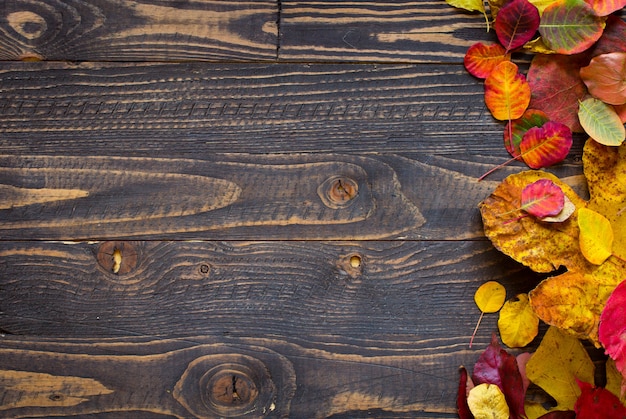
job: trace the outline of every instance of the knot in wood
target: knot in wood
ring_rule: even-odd
[[[208,397],[212,404],[227,408],[234,407],[238,407],[246,405],[252,405],[258,396],[258,390],[253,380],[248,375],[241,371],[231,370],[224,370],[215,375],[209,383],[208,393]]]
[[[97,253],[97,260],[100,266],[106,271],[118,275],[123,275],[132,271],[137,266],[137,252],[131,243],[122,241],[109,241],[101,244]]]
[[[358,195],[358,183],[353,179],[343,176],[335,176],[326,180],[318,189],[318,194],[326,206],[336,209],[349,206]]]

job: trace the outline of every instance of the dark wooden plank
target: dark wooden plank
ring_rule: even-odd
[[[286,155],[218,155],[197,159],[117,158],[110,157],[10,155],[0,156],[0,193],[2,197],[0,230],[4,239],[25,240],[92,240],[137,237],[155,239],[239,239],[338,240],[409,239],[456,240],[483,237],[477,206],[495,187],[495,181],[478,182],[477,177],[489,166],[429,157],[425,160],[388,154],[364,156],[333,154]],[[573,184],[581,183],[579,176],[572,176],[568,181]],[[572,166],[572,173],[576,175],[580,167]]]
[[[311,61],[394,62],[438,62],[461,63],[466,50],[472,44],[479,41],[495,41],[495,35],[486,31],[485,18],[480,14],[469,14],[450,6],[443,1],[433,0],[406,0],[344,1],[325,0],[317,1],[283,0],[281,4],[281,21],[280,26],[281,38],[279,58],[285,60]]]
[[[278,13],[278,3],[274,0],[234,1],[211,0],[191,1],[133,1],[93,0],[88,2],[80,1],[42,0],[37,2],[13,1],[2,2],[0,6],[0,60],[44,60],[107,61],[272,60],[277,59]]]
[[[99,251],[110,252],[109,243],[0,242],[0,286],[3,296],[0,308],[0,325],[5,333],[0,340],[0,379],[5,385],[0,395],[1,409],[14,418],[133,410],[186,417],[208,406],[202,403],[210,376],[224,370],[245,371],[259,389],[273,394],[274,409],[268,416],[310,417],[384,415],[408,417],[453,417],[458,366],[472,364],[495,330],[496,315],[487,315],[471,351],[467,345],[479,313],[474,305],[472,289],[489,279],[505,282],[510,296],[532,287],[536,278],[484,242],[276,242],[121,242],[123,273],[114,274]],[[270,376],[274,386],[261,384]],[[34,381],[47,384],[40,387],[29,385]],[[257,400],[268,400],[262,391]],[[257,409],[268,408],[264,401]]]

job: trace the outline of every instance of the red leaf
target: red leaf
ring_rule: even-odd
[[[516,357],[506,352],[499,344],[495,335],[492,335],[492,341],[485,351],[480,356],[474,367],[473,376],[473,380],[476,385],[484,383],[493,384],[497,385],[503,392],[511,413],[511,418],[516,419],[525,417],[524,404],[525,395],[524,386],[517,362]]]
[[[539,26],[540,20],[540,16],[536,7],[527,0],[512,0],[504,5],[498,12],[494,26],[498,38],[500,42],[505,48],[507,52],[518,48],[522,46],[533,38]]]
[[[603,310],[600,317],[599,332],[599,339],[604,347],[606,352],[615,362],[617,368],[626,380],[626,281],[623,281],[615,288],[609,297]]]
[[[551,55],[538,54],[533,59],[528,74],[528,81],[532,92],[530,108],[541,110],[547,114],[551,120],[557,121],[567,125],[574,133],[583,131],[578,119],[578,104],[587,94],[587,89],[579,74],[580,68],[588,64],[589,58],[585,55],[568,56],[555,54]]]
[[[619,398],[606,389],[595,387],[588,383],[577,381],[581,390],[581,394],[578,399],[574,407],[577,417],[584,418],[602,418],[611,419],[626,418],[626,407],[620,402]]]
[[[547,115],[542,111],[533,109],[528,109],[522,116],[521,118],[514,120],[507,124],[504,133],[504,143],[507,150],[513,157],[520,158],[521,153],[520,146],[523,136],[530,128],[543,126],[549,119]]]
[[[474,44],[468,49],[464,58],[464,63],[465,67],[469,73],[476,77],[485,79],[501,61],[510,61],[510,54],[507,54],[502,46],[498,44],[494,44],[486,45],[479,42]]]
[[[613,52],[626,52],[626,42],[624,41],[626,38],[626,23],[618,15],[610,15],[606,22],[606,26],[602,35],[598,42],[594,45],[592,52],[592,56],[595,56]]]
[[[467,400],[467,387],[468,375],[467,371],[464,367],[460,367],[460,378],[457,397],[457,406],[458,414],[460,419],[472,419],[474,418],[469,408]]]
[[[552,181],[548,179],[541,179],[528,185],[522,190],[521,205],[521,209],[538,218],[542,218],[559,214],[563,208],[565,200],[564,194],[561,188]]]
[[[520,145],[521,155],[525,163],[531,168],[535,169],[544,168],[560,162],[565,159],[572,145],[572,133],[568,127],[558,122],[550,121],[539,127],[534,127],[529,129],[524,136]]]

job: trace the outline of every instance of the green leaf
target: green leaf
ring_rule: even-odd
[[[605,26],[606,18],[597,16],[592,8],[584,0],[559,0],[546,8],[542,16],[539,31],[546,45],[555,52],[563,54],[576,54],[584,51],[594,44],[600,37]]]
[[[621,121],[619,116],[613,107],[595,98],[589,98],[579,103],[578,115],[581,124],[589,136],[599,143],[608,146],[620,146],[626,137],[626,131]]]

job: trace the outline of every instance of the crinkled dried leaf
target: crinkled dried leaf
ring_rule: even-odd
[[[494,117],[499,120],[513,120],[521,117],[527,108],[530,101],[531,91],[526,79],[518,70],[518,66],[510,61],[505,61],[498,64],[485,80],[485,103]]]
[[[565,196],[561,188],[549,179],[541,179],[528,185],[522,189],[522,195],[521,199],[522,209],[535,217],[542,218],[559,214],[563,209],[565,200]]]
[[[492,44],[486,45],[480,42],[474,44],[468,49],[464,58],[464,65],[469,73],[476,77],[484,79],[488,76],[499,63],[510,60],[510,54],[507,54],[504,48],[498,44]]]
[[[596,141],[604,145],[611,146],[620,146],[626,137],[626,131],[623,124],[613,106],[607,104],[596,98],[589,98],[580,102],[578,115],[580,122],[587,134]]]
[[[601,37],[605,24],[605,18],[597,16],[592,8],[583,0],[560,0],[543,9],[539,31],[546,45],[551,49],[561,54],[576,54],[584,51],[590,47]]]
[[[579,340],[560,331],[554,327],[550,327],[538,348],[526,365],[526,371],[529,379],[553,397],[558,402],[557,409],[562,410],[566,409],[572,410],[581,392],[575,379],[586,382],[594,382],[594,365],[586,351]]]
[[[476,419],[509,419],[509,408],[502,392],[496,385],[488,384],[481,384],[471,389],[468,398],[468,404],[472,413]]]
[[[588,59],[584,54],[570,56],[537,54],[533,58],[527,75],[527,79],[532,91],[530,108],[540,110],[546,113],[550,119],[565,124],[574,132],[583,132],[578,120],[578,102],[588,94],[587,89],[580,76],[579,69],[588,63]]]
[[[610,222],[601,214],[593,210],[586,208],[581,208],[578,212],[578,223],[580,231],[579,238],[580,247],[583,254],[588,261],[596,265],[604,263],[612,254],[612,248],[614,237],[612,228]]]
[[[581,390],[581,394],[576,402],[574,409],[578,418],[596,418],[611,419],[626,418],[626,408],[614,394],[603,388],[595,387],[587,382],[578,382],[579,386]]]
[[[499,313],[498,326],[501,338],[503,343],[510,347],[523,347],[527,345],[537,336],[538,332],[539,319],[531,308],[527,294],[519,294],[516,298],[506,302]]]
[[[511,0],[504,5],[499,11],[494,26],[498,39],[507,52],[514,50],[522,46],[533,38],[539,26],[540,19],[539,12],[536,7],[527,0]]]
[[[604,347],[606,352],[615,362],[616,367],[626,380],[626,281],[622,281],[613,291],[609,297],[603,310],[600,318],[599,335],[599,339]]]
[[[530,128],[524,135],[520,144],[521,156],[526,164],[530,167],[535,169],[544,168],[560,162],[566,158],[571,148],[573,142],[571,130],[564,124],[554,121],[548,121],[543,126]]]
[[[540,179],[549,179],[559,186],[574,205],[579,208],[584,206],[585,202],[567,185],[550,173],[539,171],[527,171],[508,176],[496,189],[492,194],[479,204],[486,235],[498,250],[537,272],[550,272],[561,266],[566,266],[570,269],[583,269],[588,263],[579,251],[578,238],[578,228],[575,220],[575,214],[563,223],[555,224],[542,222],[532,217],[524,217],[521,209],[521,193],[524,187]]]
[[[524,113],[521,118],[514,120],[507,124],[504,131],[504,143],[507,150],[512,156],[521,160],[521,155],[520,144],[524,135],[530,128],[543,126],[549,119],[547,115],[542,111],[533,109],[527,109]]]
[[[585,145],[583,156],[584,173],[587,180],[590,196],[590,200],[587,207],[601,214],[608,219],[614,232],[613,253],[621,259],[626,259],[626,143],[619,147],[611,147],[602,145],[592,140],[588,140]],[[626,278],[626,271],[624,269],[622,279]]]
[[[580,71],[581,78],[587,87],[591,95],[608,104],[619,105],[626,103],[626,52],[612,52],[605,54],[599,55],[593,58],[588,66],[582,67]]]

